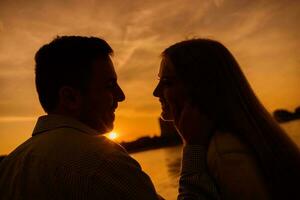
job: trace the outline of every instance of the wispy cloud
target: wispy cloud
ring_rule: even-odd
[[[292,108],[299,104],[300,92],[298,86],[300,82],[300,61],[298,53],[300,46],[299,28],[300,8],[300,1],[270,0],[175,0],[166,1],[138,0],[113,0],[109,1],[93,0],[82,1],[78,0],[72,0],[62,1],[58,0],[46,1],[0,0],[0,121],[4,123],[9,121],[30,120],[26,116],[41,114],[42,110],[39,105],[34,85],[34,55],[40,46],[48,42],[58,35],[92,35],[104,38],[111,44],[115,51],[114,59],[120,83],[126,94],[127,100],[121,104],[118,114],[120,118],[117,122],[116,127],[124,132],[138,136],[138,132],[129,121],[131,115],[140,116],[144,122],[144,126],[151,124],[150,129],[157,120],[157,116],[161,110],[159,104],[151,95],[156,83],[156,79],[160,60],[160,53],[168,46],[175,42],[192,37],[208,37],[222,41],[234,53],[258,95],[270,110],[280,107]],[[133,121],[138,119],[131,117]]]
[[[0,123],[5,123],[10,122],[8,123],[15,122],[29,122],[36,121],[37,116],[36,118],[36,116],[29,117],[13,116],[8,116],[4,117],[0,117]]]

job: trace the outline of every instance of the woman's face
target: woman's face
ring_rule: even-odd
[[[165,120],[169,120],[173,121],[174,120],[179,119],[182,110],[184,106],[184,104],[186,100],[186,93],[182,82],[178,77],[176,74],[174,66],[168,58],[164,57],[161,62],[160,68],[158,76],[159,78],[159,82],[155,89],[153,93],[154,96],[159,98],[159,100],[161,103],[162,109],[161,118]]]

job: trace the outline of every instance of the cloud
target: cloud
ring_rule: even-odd
[[[106,39],[115,51],[114,61],[121,86],[126,94],[127,100],[121,103],[118,113],[123,119],[116,126],[138,135],[136,128],[130,128],[134,123],[128,120],[137,120],[132,115],[140,116],[150,128],[156,123],[160,108],[159,104],[156,99],[152,96],[152,92],[157,82],[156,78],[160,61],[160,54],[165,48],[174,43],[187,38],[198,37],[208,37],[219,40],[225,44],[233,53],[241,65],[255,91],[270,110],[280,107],[292,108],[299,103],[300,92],[298,86],[300,82],[300,73],[299,69],[300,61],[298,53],[300,46],[298,19],[300,18],[300,1],[270,0],[172,0],[168,1],[138,0],[113,0],[109,1],[93,0],[70,0],[62,1],[58,0],[46,1],[0,0],[0,116],[4,119],[18,119],[18,117],[37,115],[42,113],[34,87],[34,55],[40,46],[51,41],[56,35],[80,35],[97,36]],[[129,124],[126,128],[125,122]]]
[[[0,117],[0,123],[15,122],[29,122],[36,121],[36,116],[28,117],[12,116],[7,116],[5,117]]]
[[[2,32],[4,28],[3,24],[0,20],[0,32]]]

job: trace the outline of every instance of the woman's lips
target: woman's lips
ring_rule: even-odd
[[[162,113],[163,112],[168,112],[169,108],[167,104],[165,103],[166,102],[161,99],[159,99],[159,100],[161,104]]]

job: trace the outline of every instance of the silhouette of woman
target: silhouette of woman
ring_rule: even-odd
[[[182,138],[185,145],[198,145],[206,148],[206,162],[208,172],[217,184],[222,199],[300,199],[298,182],[300,178],[300,156],[299,149],[275,121],[259,101],[252,90],[234,57],[225,46],[216,41],[208,39],[193,39],[176,43],[163,51],[159,75],[159,82],[153,93],[160,101],[162,105],[162,112],[161,117],[166,120],[172,120]]]

